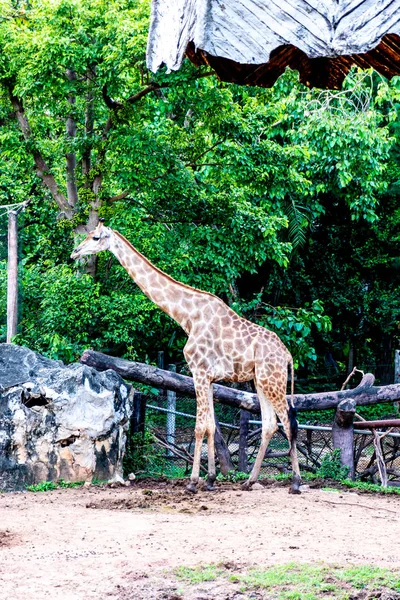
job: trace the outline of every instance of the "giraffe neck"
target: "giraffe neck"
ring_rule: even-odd
[[[110,230],[111,234],[110,250],[116,257],[120,263],[124,267],[135,282],[147,296],[151,300],[176,321],[189,334],[191,326],[190,310],[193,309],[193,300],[205,293],[177,281],[153,265],[150,261],[131,245],[129,241],[116,231]]]

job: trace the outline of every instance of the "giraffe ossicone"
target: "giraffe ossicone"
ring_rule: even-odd
[[[196,392],[197,406],[195,432],[195,447],[192,472],[187,489],[195,493],[199,479],[201,451],[203,440],[207,434],[208,456],[208,490],[213,489],[216,476],[214,443],[215,423],[212,384],[217,381],[243,382],[254,380],[260,403],[262,420],[261,444],[249,478],[243,486],[248,489],[257,480],[263,459],[270,440],[277,429],[277,414],[289,441],[293,475],[291,493],[298,493],[301,482],[296,445],[297,425],[294,408],[288,405],[286,393],[288,365],[291,367],[292,395],[293,397],[293,360],[289,352],[276,334],[239,316],[219,298],[212,294],[197,289],[177,281],[156,267],[131,244],[123,235],[100,223],[70,255],[73,259],[107,250],[113,253],[135,282],[154,303],[181,325],[188,337],[184,350],[184,355],[193,376]]]

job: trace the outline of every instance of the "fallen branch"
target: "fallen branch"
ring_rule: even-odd
[[[170,444],[164,441],[160,436],[153,432],[154,437],[158,443],[167,449],[178,458],[182,459],[186,462],[189,462],[193,464],[193,457],[185,450],[179,447]],[[207,469],[200,463],[200,470],[207,474]]]
[[[375,427],[370,425],[370,428],[372,432],[373,438],[376,457],[376,462],[378,469],[381,481],[382,487],[387,488],[388,486],[388,479],[384,457],[382,450],[381,442],[381,438],[385,437],[386,433],[385,433],[380,436],[376,430]],[[364,424],[368,422],[365,419],[356,413],[355,416]]]
[[[352,503],[346,502],[334,502],[329,500],[323,499],[322,499],[318,501],[321,501],[332,505],[336,505],[340,506],[345,505],[353,507],[365,508],[377,511],[383,511],[392,513],[398,515],[398,511],[393,510],[380,507],[378,509],[376,506],[372,506],[361,504]]]
[[[182,395],[195,396],[195,391],[193,379],[187,376],[160,369],[154,366],[113,357],[91,350],[86,350],[80,359],[82,363],[95,368],[100,371],[112,369],[119,373],[123,378],[163,389],[169,389],[177,392]],[[354,398],[359,406],[400,400],[400,384],[396,384],[379,387],[374,386],[374,375],[367,373],[363,377],[361,382],[356,388],[349,390],[304,394],[296,394],[294,398],[295,408],[300,411],[319,410],[334,408],[344,399]],[[214,400],[227,405],[248,410],[253,413],[259,413],[260,407],[257,395],[252,393],[238,390],[219,384],[213,384]]]

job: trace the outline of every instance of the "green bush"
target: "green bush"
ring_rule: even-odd
[[[322,459],[321,464],[317,471],[317,476],[318,476],[324,479],[333,479],[339,481],[348,478],[349,468],[341,464],[340,457],[341,453],[340,449],[336,448],[330,453],[325,454]]]

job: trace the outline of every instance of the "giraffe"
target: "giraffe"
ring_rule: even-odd
[[[113,253],[135,282],[148,297],[183,328],[188,337],[184,350],[184,355],[193,376],[197,401],[193,466],[187,490],[196,494],[199,478],[200,462],[203,439],[207,434],[208,462],[207,490],[213,490],[216,477],[214,439],[215,427],[213,396],[213,382],[224,380],[234,382],[242,382],[254,380],[260,404],[262,419],[261,443],[250,475],[243,487],[248,490],[257,479],[269,441],[278,428],[276,414],[280,419],[289,442],[293,474],[290,493],[298,493],[301,482],[296,445],[297,424],[293,403],[293,360],[289,352],[276,334],[239,316],[219,298],[214,295],[178,282],[155,266],[132,245],[122,234],[100,223],[70,255],[73,259],[107,250]],[[290,364],[291,369],[292,391],[291,406],[286,400],[287,369]]]

